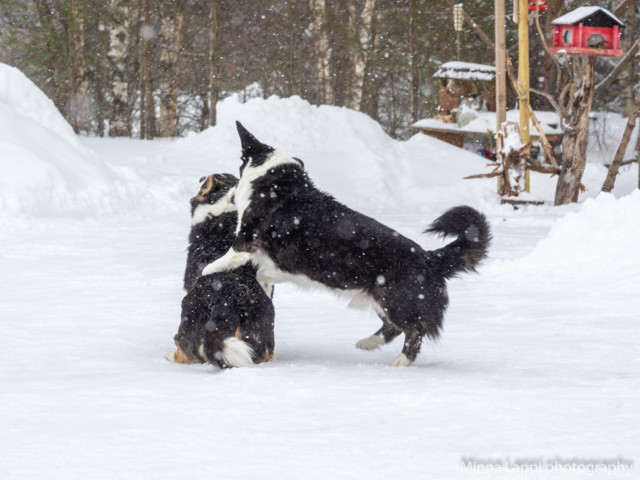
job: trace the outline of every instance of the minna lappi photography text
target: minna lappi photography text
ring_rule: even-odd
[[[558,473],[583,473],[589,476],[604,473],[629,476],[634,468],[634,460],[620,457],[610,458],[600,458],[554,457],[507,457],[483,458],[472,456],[462,456],[460,463],[462,472],[479,474],[490,473]]]

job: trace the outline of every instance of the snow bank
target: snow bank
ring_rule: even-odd
[[[460,192],[470,199],[493,195],[493,182],[465,182],[462,177],[484,171],[484,159],[420,134],[406,142],[396,141],[386,135],[380,125],[367,115],[344,108],[312,105],[298,97],[261,99],[256,97],[243,104],[236,95],[219,102],[218,110],[218,126],[174,142],[162,142],[154,158],[139,158],[134,143],[113,144],[118,154],[96,156],[91,149],[82,146],[95,144],[89,139],[79,140],[50,99],[18,70],[6,65],[0,65],[0,164],[3,174],[0,178],[0,206],[5,214],[90,216],[133,211],[146,212],[160,204],[166,209],[182,209],[197,187],[197,181],[202,175],[218,172],[238,173],[240,149],[235,123],[238,119],[261,140],[303,159],[317,185],[352,207],[369,212],[434,211],[459,202]],[[123,146],[131,147],[131,151],[122,150]]]
[[[344,108],[329,106],[314,106],[298,97],[285,98],[252,99],[242,105],[236,95],[222,101],[218,106],[218,124],[214,127],[176,142],[173,155],[183,157],[182,162],[193,165],[196,158],[201,174],[217,171],[237,172],[239,167],[240,143],[236,132],[235,121],[239,120],[263,142],[282,149],[303,160],[316,184],[352,207],[376,212],[395,211],[428,211],[459,201],[460,193],[466,193],[470,196],[491,196],[495,182],[463,181],[464,176],[485,171],[484,160],[478,156],[427,136],[417,135],[405,142],[394,140],[387,135],[378,123],[365,114]]]
[[[0,63],[0,102],[21,116],[28,118],[54,133],[79,149],[82,149],[73,130],[48,97],[18,69],[5,64]]]
[[[494,262],[487,266],[486,273],[506,277],[511,282],[516,281],[523,285],[536,284],[537,288],[561,291],[571,285],[582,287],[586,295],[604,295],[614,293],[636,295],[640,284],[640,257],[635,253],[640,241],[640,222],[632,220],[640,217],[640,191],[636,190],[628,196],[618,199],[610,194],[601,194],[593,199],[587,199],[576,212],[571,212],[560,218],[551,229],[547,237],[540,241],[528,255],[516,260]]]
[[[82,146],[70,126],[58,111],[51,100],[41,91],[19,70],[4,64],[0,64],[0,172],[0,212],[33,215],[64,214],[84,214],[112,200],[113,191],[106,191],[106,187],[114,187],[115,176],[112,171],[98,160],[92,152]]]
[[[486,159],[419,133],[407,141],[397,141],[387,136],[378,123],[365,114],[340,107],[312,105],[300,98],[255,98],[241,104],[238,95],[226,98],[218,104],[218,125],[198,134],[174,141],[141,142],[128,139],[110,140],[79,138],[45,95],[17,69],[0,63],[0,213],[38,216],[59,215],[89,216],[136,212],[144,216],[156,210],[184,210],[189,197],[197,190],[198,180],[203,175],[220,172],[238,173],[240,146],[234,121],[239,120],[261,140],[302,159],[317,185],[351,207],[374,215],[400,212],[434,214],[454,205],[467,203],[486,211],[499,208],[495,179],[463,180],[466,176],[489,172]],[[607,171],[593,160],[587,167],[583,180],[588,190],[584,198],[597,195]],[[532,193],[538,198],[552,202],[556,180],[536,174],[532,181]],[[623,168],[614,193],[618,196],[628,194],[635,186],[636,179]],[[589,151],[592,158],[613,149],[613,143],[591,135]],[[620,132],[623,118],[595,117],[594,124],[606,123],[604,131]],[[84,145],[101,149],[100,158]]]

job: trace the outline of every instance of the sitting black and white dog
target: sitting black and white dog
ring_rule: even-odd
[[[216,174],[200,178],[200,191],[190,200],[191,212],[191,226],[186,267],[184,277],[184,288],[187,293],[194,285],[200,276],[204,267],[226,253],[236,237],[237,219],[237,209],[231,200],[238,182],[237,178],[230,174]]]
[[[473,270],[486,255],[490,241],[490,228],[484,216],[472,208],[464,206],[453,208],[437,219],[427,231],[445,236],[457,236],[453,242],[435,251],[425,251],[419,245],[373,219],[348,208],[314,186],[301,161],[260,142],[237,121],[242,147],[241,177],[234,196],[239,218],[236,238],[228,253],[203,269],[203,276],[229,270],[251,263],[258,267],[258,276],[273,282],[291,281],[305,286],[319,284],[351,298],[351,306],[371,305],[383,321],[383,326],[374,334],[358,342],[356,347],[369,350],[374,349],[404,333],[405,341],[401,354],[392,362],[392,366],[408,366],[416,359],[424,336],[434,339],[439,336],[448,300],[445,281],[460,272]]]
[[[237,221],[237,210],[231,200],[238,181],[236,177],[227,174],[204,176],[198,194],[191,199],[191,209],[192,223],[184,281],[184,287],[187,293],[182,302],[181,324],[174,338],[177,349],[173,356],[176,363],[212,363],[222,368],[246,366],[270,360],[274,350],[274,309],[271,299],[271,287],[267,288],[269,296],[256,280],[256,268],[251,265],[244,265],[232,270],[201,277],[202,268],[223,255],[231,246],[234,240]]]

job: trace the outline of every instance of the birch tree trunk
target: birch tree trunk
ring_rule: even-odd
[[[355,110],[360,111],[362,103],[365,70],[369,53],[371,40],[371,29],[375,6],[375,0],[365,0],[361,14],[358,16],[355,5],[352,1],[349,5],[349,10],[351,31],[355,33],[357,42],[352,50],[353,76],[350,83],[350,91],[348,95],[348,106]]]
[[[69,34],[68,39],[70,67],[69,72],[69,95],[66,109],[68,118],[75,132],[88,132],[90,128],[90,111],[88,91],[89,85],[85,60],[85,44],[84,39],[85,31],[84,12],[78,0],[69,0]]]
[[[155,135],[155,105],[153,97],[153,88],[151,74],[152,51],[151,47],[153,42],[157,37],[156,32],[151,22],[149,0],[141,0],[140,49],[140,61],[141,91],[140,134],[141,138],[149,139],[153,139]]]
[[[111,110],[109,118],[109,137],[131,136],[131,130],[128,101],[129,87],[127,80],[127,53],[129,45],[129,13],[128,2],[124,0],[111,0],[111,4],[113,19],[109,30],[110,47],[108,56],[112,64],[111,91]]]
[[[594,88],[594,72],[595,56],[575,55],[572,58],[573,84],[571,88],[565,127],[565,132],[562,143],[563,156],[562,167],[557,184],[555,196],[555,205],[562,205],[577,201],[580,189],[581,180],[586,164],[586,144],[591,106]]]
[[[333,98],[330,79],[329,44],[326,25],[327,21],[327,12],[325,0],[309,0],[313,21],[313,26],[314,32],[313,41],[316,58],[316,68],[318,85],[319,99],[319,104],[333,104]]]
[[[177,66],[178,54],[181,44],[184,14],[180,4],[174,4],[161,20],[161,32],[162,46],[160,57],[161,80],[159,84],[160,96],[160,115],[158,129],[159,137],[172,137],[176,135],[177,113],[177,105],[179,92],[177,78]]]

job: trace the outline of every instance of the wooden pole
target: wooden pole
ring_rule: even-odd
[[[519,97],[519,109],[521,137],[524,144],[528,143],[530,139],[529,118],[529,89],[530,85],[529,78],[529,35],[528,12],[528,0],[518,0],[518,43],[519,51],[518,74],[518,82],[522,93]],[[525,172],[525,191],[530,193],[530,172],[527,168]]]
[[[502,132],[502,126],[506,119],[507,94],[506,71],[506,51],[505,28],[505,0],[495,0],[495,41],[496,85],[496,153],[499,162],[502,155],[502,139],[499,132]],[[498,177],[498,193],[504,192],[504,187],[502,177]]]

